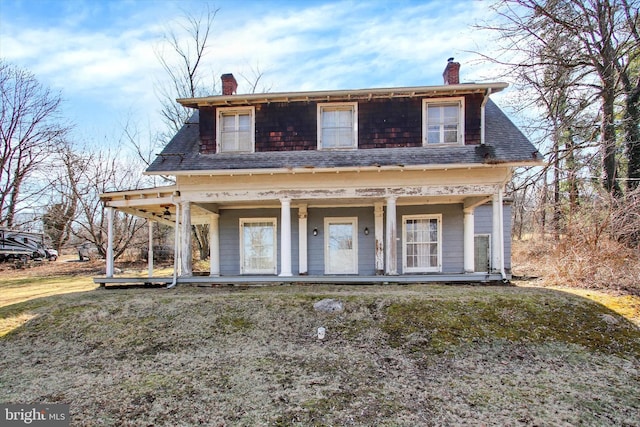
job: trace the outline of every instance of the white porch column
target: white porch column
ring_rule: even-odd
[[[387,202],[386,223],[386,268],[385,273],[388,275],[398,275],[397,266],[397,241],[396,206],[397,197],[390,197],[385,201]]]
[[[114,274],[114,255],[113,242],[114,238],[113,234],[114,216],[114,207],[106,207],[107,223],[107,242],[106,265],[106,277],[111,278]]]
[[[219,242],[219,214],[217,213],[210,214],[209,246],[210,250],[210,276],[220,276],[220,265]]]
[[[475,233],[474,214],[474,208],[465,208],[463,211],[464,215],[463,226],[463,237],[464,265],[464,273],[473,273],[475,270],[475,255],[474,246],[475,242],[474,237]]]
[[[281,267],[279,276],[287,277],[292,276],[291,257],[291,211],[290,213],[291,200],[283,197],[281,200]]]
[[[384,274],[385,257],[384,248],[385,248],[384,241],[384,224],[383,226],[384,217],[383,202],[376,202],[374,205],[374,225],[375,247],[375,269],[376,275],[380,275]]]
[[[154,265],[154,258],[153,260],[154,254],[153,245],[154,241],[153,236],[153,231],[154,221],[148,219],[148,277],[153,277]]]
[[[491,270],[494,272],[500,272],[502,263],[503,255],[502,229],[503,225],[501,221],[502,215],[501,216],[502,206],[502,191],[500,188],[497,193],[493,195],[492,202],[492,222],[491,261]]]
[[[191,244],[192,240],[191,231],[191,222],[190,201],[183,201],[181,204],[181,212],[182,216],[181,227],[181,277],[188,277],[192,276],[192,253]]]
[[[306,205],[301,205],[298,210],[299,228],[299,275],[308,275],[308,261],[307,238],[307,218],[308,214]]]

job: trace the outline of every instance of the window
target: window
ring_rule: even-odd
[[[227,152],[254,152],[254,146],[255,135],[254,112],[254,107],[240,107],[238,108],[222,108],[218,109],[217,123],[218,147],[218,152],[222,153]]]
[[[357,103],[328,103],[328,104],[318,104],[318,149],[352,149],[357,148]]]
[[[277,268],[276,261],[277,257],[277,245],[276,240],[277,236],[276,223],[276,218],[253,218],[251,219],[240,219],[240,246],[241,274],[277,274]]]
[[[434,272],[441,271],[441,215],[412,215],[403,217],[403,269],[405,273]]]
[[[464,98],[448,98],[446,99],[427,99],[423,100],[423,137],[425,146],[439,144],[464,144]]]

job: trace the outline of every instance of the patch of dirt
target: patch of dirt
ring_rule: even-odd
[[[25,265],[18,264],[11,262],[4,262],[0,263],[0,277],[9,277],[18,275],[24,277],[44,277],[67,276],[96,276],[105,273],[105,260],[80,261],[76,259],[60,259],[55,261],[31,261]]]
[[[68,276],[86,276],[88,277],[104,275],[106,267],[104,259],[96,259],[81,261],[76,257],[68,256],[64,256],[55,261],[31,261],[24,265],[20,263],[10,262],[4,262],[0,263],[0,279],[4,277],[14,277],[17,275],[23,277],[45,277]],[[147,267],[146,261],[116,261],[115,268],[124,271],[146,271]],[[172,263],[156,263],[154,268],[159,269],[169,266],[171,267]]]

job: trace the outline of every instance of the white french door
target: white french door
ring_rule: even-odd
[[[325,218],[325,243],[325,274],[358,274],[357,219],[356,217],[348,218]]]

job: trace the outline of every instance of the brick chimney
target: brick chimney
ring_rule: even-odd
[[[232,95],[236,93],[238,84],[232,73],[228,73],[221,76],[222,84],[222,95]]]
[[[460,63],[454,62],[454,58],[452,56],[448,61],[447,65],[443,73],[444,84],[447,85],[459,84],[460,82],[459,77]]]

